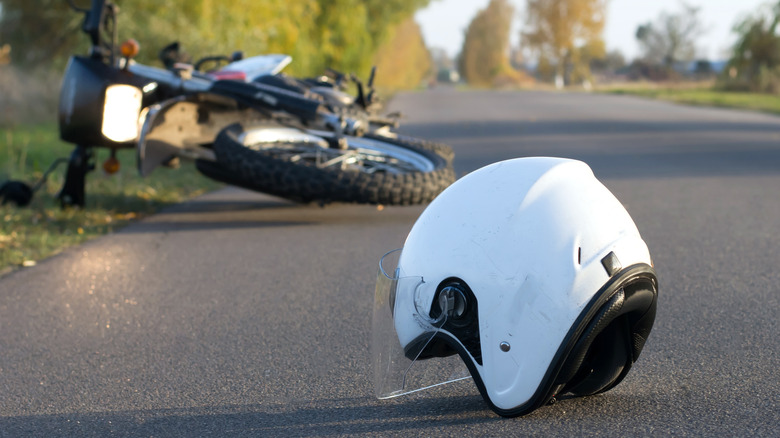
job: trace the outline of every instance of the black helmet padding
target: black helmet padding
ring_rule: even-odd
[[[564,363],[556,379],[556,385],[564,385],[560,393],[569,392],[576,395],[590,395],[610,389],[619,383],[627,373],[640,354],[654,321],[657,295],[655,284],[647,278],[641,278],[620,288],[600,309],[587,326]]]

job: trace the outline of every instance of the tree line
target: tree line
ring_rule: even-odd
[[[521,36],[522,48],[537,60],[537,73],[544,80],[552,80],[559,84],[565,82],[582,82],[590,79],[590,61],[604,56],[603,32],[605,17],[606,0],[527,0],[525,4],[525,20]],[[467,29],[459,60],[460,71],[468,82],[482,85],[493,84],[506,82],[506,77],[520,83],[524,78],[516,70],[517,58],[512,70],[510,55],[519,51],[511,51],[509,45],[512,18],[516,12],[508,0],[491,0],[486,8],[478,13]]]
[[[114,0],[120,11],[117,20],[120,40],[134,38],[141,44],[142,50],[138,57],[139,62],[155,64],[158,51],[172,41],[180,41],[185,51],[194,59],[210,55],[227,55],[240,49],[248,56],[266,53],[283,53],[291,55],[294,61],[289,68],[291,73],[303,76],[321,74],[326,67],[367,76],[372,65],[401,63],[406,69],[406,81],[418,83],[428,71],[430,62],[419,62],[419,53],[427,53],[419,28],[411,19],[415,11],[428,4],[430,0],[236,0],[228,2],[217,2],[213,0]],[[84,16],[71,10],[66,0],[0,0],[0,47],[9,48],[9,61],[22,68],[62,67],[71,53],[86,53],[88,40],[79,30]],[[401,52],[417,52],[417,57],[407,61]],[[73,0],[77,4],[88,6],[89,0]],[[376,80],[383,81],[381,69]]]
[[[121,39],[133,37],[143,45],[139,61],[154,64],[159,49],[178,39],[193,59],[240,50],[249,55],[265,53],[287,53],[295,59],[288,72],[299,75],[316,75],[328,67],[366,76],[372,65],[379,65],[377,83],[398,88],[416,87],[424,78],[433,76],[430,54],[412,14],[432,0],[238,0],[217,3],[213,0],[114,0],[120,8],[118,23]],[[638,27],[634,35],[642,50],[642,56],[629,64],[616,52],[607,52],[603,38],[607,0],[525,0],[520,47],[509,47],[513,19],[518,15],[509,0],[492,0],[469,24],[456,64],[462,76],[472,84],[484,86],[516,84],[529,80],[521,54],[534,62],[536,78],[558,84],[590,84],[595,72],[615,71],[620,68],[635,76],[653,79],[674,79],[678,72],[695,58],[695,43],[704,33],[699,9],[681,2],[679,11],[665,12]],[[61,67],[71,53],[87,53],[87,39],[79,31],[83,15],[71,11],[66,0],[0,0],[0,66],[9,62],[24,68]],[[780,93],[780,37],[776,33],[780,17],[780,1],[739,20],[734,29],[739,37],[720,79],[725,88]],[[696,71],[713,75],[709,62],[696,62]],[[89,0],[73,0],[86,5]]]
[[[701,8],[681,2],[677,11],[664,11],[659,16],[640,25],[629,38],[635,38],[641,49],[641,56],[628,64],[619,52],[607,52],[603,38],[607,0],[526,0],[519,49],[509,47],[511,18],[515,13],[509,0],[491,0],[485,9],[481,10],[468,26],[458,62],[460,72],[469,83],[480,85],[493,85],[504,82],[507,77],[523,80],[516,71],[525,67],[516,54],[521,52],[535,62],[535,74],[538,79],[555,83],[560,86],[564,84],[590,84],[595,73],[620,73],[631,78],[655,80],[675,80],[685,76],[714,78],[716,74],[710,62],[696,57],[696,42],[707,33],[700,19]],[[733,29],[737,37],[725,67],[717,78],[720,88],[731,90],[780,93],[780,2],[776,1],[738,20]]]

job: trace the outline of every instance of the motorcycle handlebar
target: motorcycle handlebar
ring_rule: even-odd
[[[66,0],[70,7],[76,11],[85,13],[89,11],[89,9],[80,7],[78,5],[77,6],[73,0]]]
[[[75,9],[85,13],[85,19],[82,28],[82,30],[90,36],[93,46],[97,46],[101,45],[101,32],[105,15],[107,9],[106,0],[92,0],[90,10],[85,10],[78,8],[71,2],[71,6]]]

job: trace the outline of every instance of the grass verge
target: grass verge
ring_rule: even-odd
[[[117,156],[122,166],[119,172],[113,175],[106,175],[101,169],[101,164],[110,155],[107,150],[97,149],[95,162],[97,170],[89,173],[86,186],[86,208],[61,209],[55,198],[64,180],[65,164],[60,166],[40,189],[29,206],[21,208],[11,205],[0,206],[0,276],[20,266],[29,266],[66,248],[118,229],[139,218],[154,212],[165,206],[177,203],[222,186],[198,173],[190,162],[175,170],[161,168],[145,179],[136,172],[135,150],[120,150]],[[68,157],[73,146],[59,140],[57,126],[50,123],[0,129],[0,185],[8,179],[22,180],[33,186],[56,157]]]
[[[744,109],[780,114],[780,96],[767,94],[743,92],[720,91],[712,87],[668,87],[646,86],[626,86],[601,89],[598,91],[614,94],[625,94],[665,100],[692,105],[709,106]]]

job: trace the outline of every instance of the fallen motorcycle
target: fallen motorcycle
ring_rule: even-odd
[[[92,0],[90,9],[79,8],[69,0],[71,7],[86,14],[82,29],[93,42],[88,56],[72,55],[64,75],[59,107],[60,137],[73,145],[64,184],[57,197],[63,206],[83,206],[85,202],[84,184],[87,173],[95,168],[93,147],[109,148],[111,156],[102,167],[109,173],[119,167],[114,153],[120,148],[136,148],[140,174],[147,175],[160,165],[175,167],[179,159],[192,159],[200,173],[215,180],[301,202],[347,202],[392,205],[409,205],[429,202],[456,179],[452,166],[453,151],[448,146],[397,135],[393,130],[397,119],[377,115],[373,106],[373,73],[367,89],[355,77],[359,94],[352,99],[339,89],[337,82],[324,77],[303,81],[282,78],[277,73],[290,61],[286,55],[271,55],[229,60],[228,64],[213,72],[203,72],[192,64],[172,63],[163,69],[134,62],[139,47],[133,40],[117,45],[116,6],[105,0]],[[35,190],[19,182],[10,182],[0,190],[4,201],[27,203]],[[292,90],[283,84],[301,86]]]

